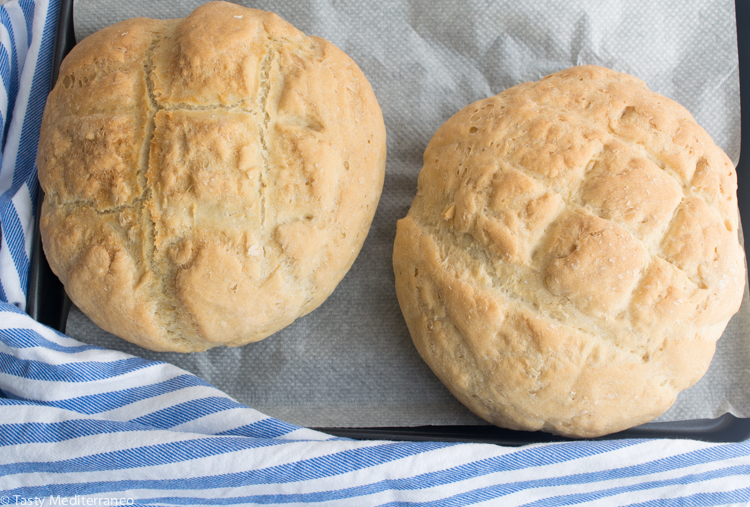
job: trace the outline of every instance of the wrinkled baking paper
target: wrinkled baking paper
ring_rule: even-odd
[[[71,313],[66,331],[75,338],[150,359],[168,361],[203,378],[241,402],[281,420],[313,427],[409,426],[439,424],[484,424],[454,399],[423,362],[414,349],[396,299],[391,259],[397,220],[406,214],[416,190],[424,149],[436,129],[453,114],[471,102],[499,93],[509,87],[578,64],[599,64],[643,78],[651,88],[685,105],[736,163],[740,145],[739,93],[734,4],[730,0],[606,1],[527,2],[507,1],[294,1],[277,1],[239,2],[275,12],[306,33],[328,39],[353,57],[371,82],[383,110],[388,136],[387,172],[382,198],[371,230],[357,262],[329,299],[318,309],[265,341],[238,348],[223,348],[197,354],[155,353],[126,343],[98,329],[75,308]],[[682,394],[672,409],[659,419],[665,421],[715,417],[727,412],[744,417],[750,416],[750,355],[748,293],[741,311],[729,324],[708,374],[695,386]],[[176,18],[186,16],[200,1],[104,0],[77,0],[74,7],[77,40],[105,26],[128,17]]]

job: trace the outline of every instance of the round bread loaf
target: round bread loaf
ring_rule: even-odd
[[[473,412],[495,425],[514,429],[547,431],[569,436],[592,437],[619,431],[655,418],[671,407],[678,393],[695,383],[706,372],[726,323],[740,306],[745,280],[744,252],[739,244],[735,168],[729,159],[681,105],[651,91],[634,77],[595,66],[581,66],[558,72],[534,83],[522,84],[460,110],[439,129],[426,149],[416,197],[406,218],[398,222],[393,258],[398,299],[417,350],[443,383]]]
[[[274,14],[215,1],[199,7],[186,18],[173,20],[131,19],[106,28],[80,42],[64,61],[44,114],[38,161],[40,182],[46,194],[40,221],[44,248],[51,267],[64,284],[71,300],[101,328],[152,350],[198,351],[219,345],[236,346],[263,339],[319,306],[331,293],[355,261],[368,232],[382,190],[386,153],[384,120],[370,85],[356,64],[333,44],[304,34]]]

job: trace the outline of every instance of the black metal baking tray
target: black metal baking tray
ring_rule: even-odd
[[[565,441],[570,439],[546,433],[515,431],[489,426],[424,426],[420,427],[326,428],[315,428],[330,434],[347,438],[419,441],[455,441],[491,443],[508,446],[517,446],[535,443]],[[27,313],[37,321],[60,331],[64,331],[71,304],[62,285],[50,269],[42,250],[40,237],[38,232],[39,208],[43,199],[43,194],[40,188],[38,200],[28,292]],[[601,438],[604,439],[647,438],[689,439],[711,442],[740,442],[750,438],[750,418],[739,418],[726,414],[720,418],[683,421],[649,423]],[[60,62],[75,44],[73,20],[73,0],[62,0],[54,53],[52,83],[56,83]],[[750,128],[742,131],[741,152],[745,154],[738,163],[738,201],[744,230],[750,230],[750,164]],[[737,29],[740,76],[741,103],[750,104],[750,32]],[[735,0],[737,27],[750,26],[750,0]],[[742,125],[750,125],[750,107],[742,108],[741,117]]]

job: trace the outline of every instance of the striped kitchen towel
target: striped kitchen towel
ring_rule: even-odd
[[[24,313],[37,183],[35,161],[40,121],[48,88],[59,4],[57,0],[15,0],[0,6],[0,124],[2,128],[2,163],[0,171],[0,397],[0,505],[356,505],[644,505],[750,505],[750,443],[714,444],[682,440],[630,440],[566,442],[510,448],[486,444],[362,441],[337,438],[276,420],[238,403],[195,376],[173,366],[83,344],[36,322]]]

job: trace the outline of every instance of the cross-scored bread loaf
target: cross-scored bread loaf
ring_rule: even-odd
[[[487,421],[506,428],[549,431],[565,435],[591,437],[614,432],[651,420],[670,408],[678,393],[698,381],[706,371],[727,322],[740,306],[745,280],[744,252],[739,244],[735,168],[729,159],[681,105],[651,91],[634,77],[595,66],[579,66],[553,74],[537,82],[522,84],[462,109],[439,129],[426,149],[416,196],[407,217],[399,221],[393,256],[398,298],[416,347],[433,371],[461,402]]]
[[[40,182],[46,194],[40,228],[47,258],[75,304],[99,326],[141,346],[156,350],[197,351],[224,344],[235,346],[265,338],[323,303],[352,265],[367,234],[382,190],[385,161],[385,131],[382,115],[370,85],[356,64],[334,45],[315,37],[308,37],[274,14],[214,1],[177,20],[130,19],[107,28],[81,41],[64,61],[44,114],[38,161]]]

